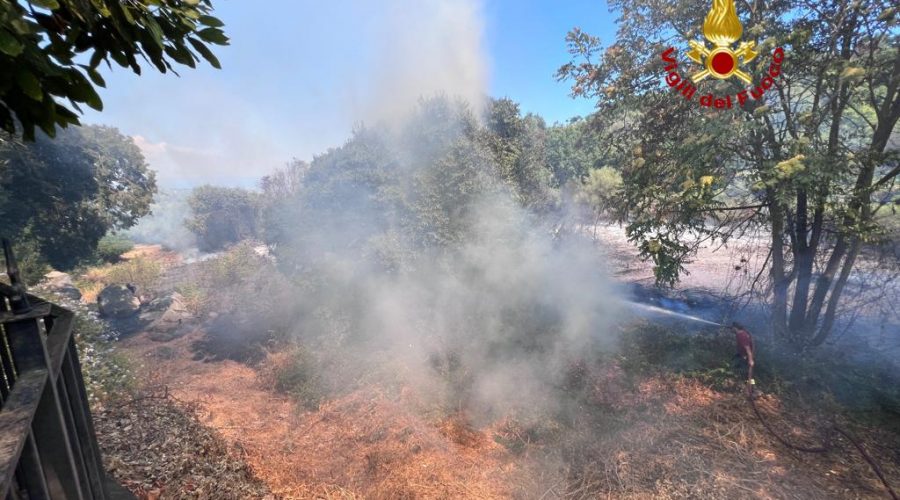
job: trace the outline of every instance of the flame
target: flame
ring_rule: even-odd
[[[705,37],[711,42],[719,46],[729,46],[741,38],[742,32],[742,26],[736,12],[734,0],[713,0],[713,5],[705,20],[703,29]]]

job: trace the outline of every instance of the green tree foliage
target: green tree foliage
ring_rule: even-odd
[[[188,229],[195,234],[199,248],[204,251],[216,251],[243,240],[260,237],[260,216],[262,205],[259,193],[240,188],[230,188],[210,186],[197,187],[191,194],[188,200],[192,215],[185,223]]]
[[[576,200],[588,207],[593,215],[600,217],[603,213],[611,210],[618,199],[623,183],[623,179],[620,173],[611,167],[606,167],[591,169],[586,179],[576,194]]]
[[[267,218],[267,241],[276,245],[280,256],[291,262],[306,262],[323,258],[323,250],[369,255],[388,267],[400,266],[415,254],[453,246],[463,240],[473,221],[472,217],[480,199],[501,192],[510,194],[522,205],[540,212],[552,203],[551,177],[546,165],[544,142],[546,126],[534,116],[522,116],[516,104],[508,100],[494,101],[489,105],[483,126],[466,104],[439,97],[422,101],[414,114],[399,132],[379,127],[358,129],[347,143],[316,158],[308,168],[300,189],[283,203],[278,203]],[[328,231],[321,231],[322,221],[330,221]]]
[[[738,3],[745,39],[757,42],[760,55],[745,67],[758,83],[769,67],[775,47],[783,47],[787,55],[778,78],[763,98],[729,110],[709,110],[696,105],[700,94],[734,95],[745,87],[737,80],[701,82],[693,102],[687,102],[664,84],[661,54],[669,45],[678,48],[679,72],[688,76],[694,67],[685,56],[688,40],[702,40],[701,27],[711,2],[698,0],[611,2],[610,7],[622,12],[615,41],[604,47],[599,40],[575,29],[568,38],[574,60],[560,69],[559,77],[572,79],[574,94],[597,97],[600,116],[627,109],[630,116],[614,139],[633,153],[621,166],[625,180],[621,205],[627,209],[628,233],[646,258],[653,258],[660,283],[674,283],[699,241],[710,238],[724,239],[755,225],[771,235],[770,275],[774,330],[799,347],[821,344],[832,332],[849,276],[864,245],[877,241],[881,233],[875,217],[876,199],[888,199],[900,170],[896,148],[888,147],[900,114],[900,40],[896,5],[886,0]]]
[[[548,187],[550,183],[550,172],[546,169],[547,161],[546,140],[547,128],[543,119],[537,115],[529,114],[522,116],[518,104],[507,98],[491,101],[486,112],[486,133],[481,135],[483,142],[491,149],[502,178],[511,182],[521,203],[532,208],[540,208],[548,206],[552,200]]]
[[[309,169],[308,163],[301,160],[294,159],[283,168],[263,177],[260,182],[260,187],[267,201],[274,201],[286,199],[294,195],[299,191],[303,184],[304,177]]]
[[[88,126],[83,128],[63,130],[54,141],[40,134],[34,143],[23,143],[11,138],[0,139],[0,233],[22,244],[33,242],[42,258],[57,269],[68,269],[85,259],[92,257],[99,241],[107,232],[130,227],[141,217],[148,213],[156,187],[154,174],[149,169],[140,151],[130,138],[109,127]]]
[[[583,182],[587,177],[592,169],[600,168],[604,165],[616,164],[615,142],[606,140],[598,131],[601,125],[592,123],[600,120],[599,116],[586,119],[576,117],[567,123],[555,125],[547,129],[547,163],[553,175],[553,186],[561,188],[571,181],[575,183]],[[606,123],[610,122],[607,117]]]
[[[123,254],[130,251],[134,248],[134,243],[125,236],[117,234],[109,234],[100,239],[97,248],[97,257],[102,261],[108,263],[114,263],[118,262]]]
[[[139,74],[143,70],[138,60],[143,59],[162,72],[173,71],[175,63],[193,68],[202,58],[218,69],[219,63],[208,44],[227,45],[228,39],[221,30],[222,22],[210,15],[212,9],[210,0],[132,0],[125,2],[106,0],[27,0],[0,2],[0,128],[11,133],[21,132],[26,139],[34,139],[36,126],[53,138],[57,126],[77,125],[81,104],[101,111],[102,102],[95,89],[106,85],[98,70],[100,63],[112,61]]]

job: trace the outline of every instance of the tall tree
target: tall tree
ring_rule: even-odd
[[[15,240],[34,240],[44,258],[52,265],[61,269],[67,269],[92,255],[100,238],[109,231],[132,227],[141,216],[147,215],[156,189],[154,172],[150,171],[139,149],[130,138],[109,127],[89,126],[63,131],[54,141],[40,134],[34,143],[23,143],[14,139],[0,139],[0,194],[0,233]]]
[[[259,193],[240,188],[229,188],[206,185],[194,189],[187,201],[191,210],[191,216],[186,222],[186,227],[195,234],[200,249],[204,251],[216,251],[245,239],[260,237],[260,221],[262,205]]]
[[[139,74],[143,71],[138,59],[143,59],[162,72],[173,71],[175,63],[193,68],[201,57],[218,69],[219,63],[207,44],[227,45],[228,39],[221,30],[222,22],[210,15],[212,9],[210,0],[132,0],[125,2],[110,0],[26,0],[0,2],[0,129],[13,133],[22,133],[26,139],[34,139],[36,126],[52,137],[56,132],[56,126],[77,125],[81,104],[100,110],[103,104],[94,87],[106,85],[98,70],[100,63],[112,61]]]
[[[769,92],[730,110],[703,109],[696,104],[701,94],[734,95],[747,87],[736,79],[702,82],[692,103],[665,85],[662,54],[670,45],[685,53],[688,41],[698,39],[710,1],[616,0],[609,5],[621,14],[616,40],[604,48],[598,39],[575,29],[568,38],[574,60],[560,69],[559,76],[573,80],[573,94],[597,97],[600,113],[628,107],[639,118],[619,136],[633,148],[633,157],[625,167],[624,205],[628,210],[628,233],[646,258],[654,259],[659,282],[673,283],[696,247],[697,236],[725,239],[754,224],[769,231],[771,252],[769,262],[774,331],[800,348],[821,344],[833,331],[851,273],[865,244],[876,242],[882,233],[874,217],[882,201],[891,198],[900,169],[896,146],[890,142],[900,115],[900,37],[896,4],[886,0],[771,1],[737,2],[745,40],[756,41],[760,55],[745,68],[757,82],[769,69],[777,46],[787,54]],[[689,76],[690,62],[683,55],[677,59],[681,73]]]

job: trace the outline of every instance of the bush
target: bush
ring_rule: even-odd
[[[259,194],[245,189],[202,186],[195,189],[188,200],[191,210],[191,216],[186,222],[186,227],[195,234],[199,248],[203,251],[215,251],[245,239],[258,237],[260,233],[260,218],[262,206]]]
[[[106,275],[106,284],[123,284],[130,283],[136,285],[139,291],[153,290],[156,286],[162,273],[162,265],[158,262],[142,257],[138,257],[110,267]]]
[[[205,287],[211,289],[219,289],[239,285],[246,282],[263,271],[266,261],[255,252],[251,244],[243,242],[232,247],[225,253],[218,257],[204,261],[199,266],[200,279]]]
[[[294,398],[307,409],[317,409],[323,398],[321,378],[316,360],[310,352],[301,347],[296,347],[287,353],[285,357],[275,362],[273,377],[274,387],[277,392],[289,395]]]
[[[89,269],[77,279],[75,285],[82,293],[83,300],[88,303],[95,301],[97,296],[105,286],[113,284],[133,284],[138,288],[138,292],[142,294],[155,290],[163,271],[163,267],[161,263],[145,257],[139,257],[122,262]]]
[[[576,195],[576,200],[586,207],[589,208],[594,215],[599,215],[614,207],[616,198],[622,187],[623,179],[620,173],[609,166],[590,170],[588,177]]]
[[[201,317],[206,315],[209,311],[208,309],[210,304],[208,291],[192,280],[175,286],[175,291],[182,295],[184,304],[188,311],[196,317]]]
[[[29,286],[37,284],[51,269],[47,261],[40,252],[40,248],[38,244],[35,240],[28,238],[13,241],[13,250],[22,280]],[[7,268],[3,267],[0,271],[5,272]]]
[[[97,250],[97,256],[99,260],[108,263],[116,263],[120,261],[123,254],[134,248],[134,243],[126,237],[121,235],[109,234],[101,239],[98,243]]]

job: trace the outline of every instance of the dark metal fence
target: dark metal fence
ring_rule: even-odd
[[[7,252],[7,267],[13,286],[0,283],[0,499],[108,499],[109,494],[96,439],[73,335],[73,313],[24,292],[8,244],[4,241]]]

